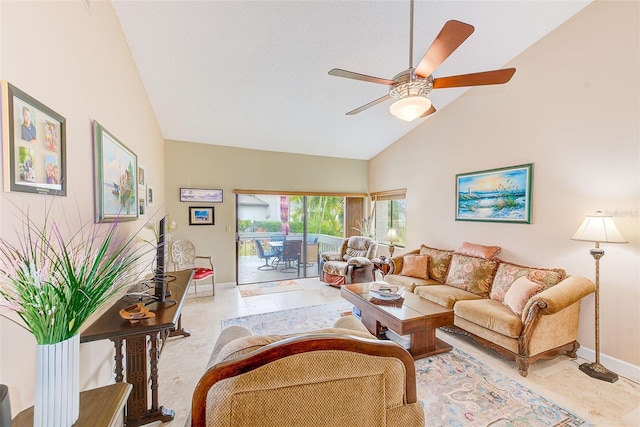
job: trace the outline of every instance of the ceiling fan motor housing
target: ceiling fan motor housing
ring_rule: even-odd
[[[433,88],[433,76],[430,75],[425,78],[420,77],[414,74],[414,69],[411,68],[400,73],[392,79],[398,83],[390,86],[389,95],[394,99],[401,99],[410,96],[422,96],[426,97],[431,91]]]

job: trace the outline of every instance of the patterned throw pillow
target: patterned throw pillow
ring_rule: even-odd
[[[489,260],[481,258],[467,256],[454,253],[446,278],[445,284],[457,287],[468,291],[483,297],[487,297],[497,269],[499,262],[495,260]]]
[[[451,260],[454,251],[432,248],[421,244],[420,255],[429,255],[429,264],[428,269],[430,278],[444,284]]]
[[[506,262],[501,262],[499,266],[489,294],[489,298],[502,302],[506,293],[515,280],[523,276],[530,276],[529,279],[535,282],[544,284],[546,287],[550,287],[558,283],[566,277],[566,272],[562,269],[535,268]]]
[[[401,275],[423,279],[428,279],[428,273],[429,255],[407,255],[403,257],[403,264],[402,268]]]
[[[455,253],[469,256],[478,257],[486,259],[492,259],[500,252],[501,248],[500,246],[488,246],[477,244],[471,243],[464,241],[460,247],[456,249]]]
[[[516,315],[521,315],[524,308],[531,297],[547,288],[544,284],[534,282],[523,276],[514,281],[505,295],[503,303],[509,307]]]

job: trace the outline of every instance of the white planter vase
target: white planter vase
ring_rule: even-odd
[[[34,426],[70,427],[78,420],[79,413],[79,334],[59,343],[47,345],[37,345],[36,356],[36,392],[34,410]]]

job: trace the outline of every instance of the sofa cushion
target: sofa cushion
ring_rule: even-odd
[[[529,299],[546,288],[544,284],[535,282],[528,279],[527,276],[522,276],[513,282],[513,283],[509,288],[504,297],[504,304],[511,308],[514,313],[520,316],[525,306]]]
[[[428,273],[429,255],[407,255],[403,257],[403,263],[402,270],[400,274],[404,276],[408,276],[416,278],[428,279]]]
[[[561,269],[554,269],[530,267],[501,261],[498,268],[489,294],[490,298],[502,302],[506,293],[513,282],[518,278],[533,273],[529,280],[545,284],[547,288],[558,283],[566,277],[565,271]]]
[[[425,245],[421,245],[420,252],[421,255],[429,255],[429,278],[435,280],[440,283],[444,283],[446,278],[447,272],[449,268],[452,256],[454,251],[450,250],[446,250],[429,247]]]
[[[417,286],[414,288],[413,293],[421,297],[446,307],[451,308],[459,301],[477,299],[481,299],[481,297],[473,293],[454,287],[447,285],[439,285]]]
[[[389,274],[384,277],[384,281],[394,285],[403,286],[407,291],[413,292],[416,286],[421,286],[436,285],[441,284],[433,279],[423,279],[407,276],[393,274]]]
[[[454,254],[446,277],[445,284],[466,290],[482,297],[487,297],[498,266],[498,261],[462,255],[458,254]]]
[[[454,251],[459,254],[487,259],[492,259],[500,252],[501,248],[500,246],[488,246],[477,244],[472,243],[464,241],[460,247]]]
[[[513,338],[519,337],[522,332],[523,324],[520,317],[515,314],[510,308],[500,302],[489,299],[472,300],[458,301],[453,308],[455,316],[500,334]]]

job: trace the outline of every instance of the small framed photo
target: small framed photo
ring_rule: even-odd
[[[189,225],[214,225],[214,207],[189,207]]]
[[[67,181],[66,172],[66,119],[62,116],[6,81],[1,81],[2,97],[2,135],[4,158],[4,191],[12,191],[66,196]]]
[[[531,223],[532,179],[533,163],[509,167],[461,174],[456,175],[456,211],[455,220],[522,223]]]
[[[140,163],[138,163],[138,177],[137,181],[139,186],[144,186],[146,185],[145,166],[144,166]]]
[[[144,195],[144,191],[142,194],[142,197],[139,197],[138,202],[138,212],[139,216],[145,216],[146,214],[146,203]]]
[[[180,202],[194,202],[217,203],[223,203],[223,189],[213,189],[191,188],[180,188]]]
[[[147,205],[148,207],[152,207],[154,204],[154,195],[155,197],[154,191],[154,187],[149,184],[147,186]]]
[[[138,199],[137,158],[136,154],[129,149],[96,121],[94,121],[95,155],[95,196],[96,222],[132,221],[137,219],[141,209],[140,200],[144,201],[144,198]]]

